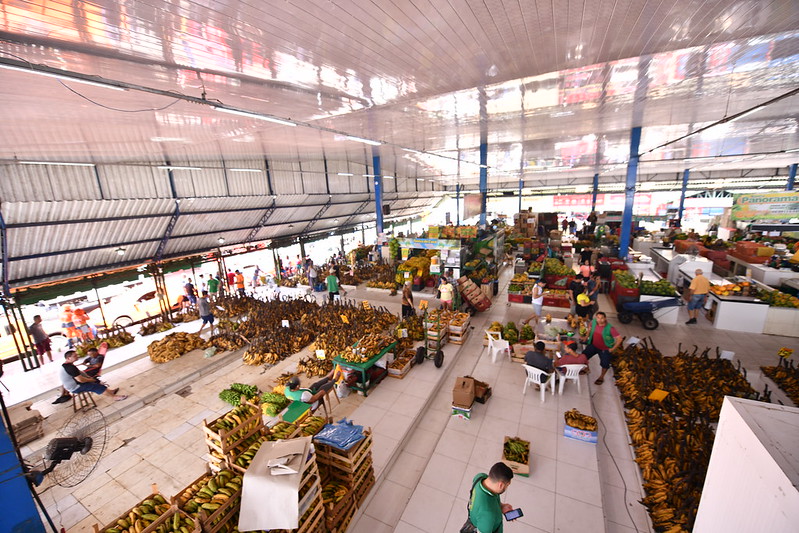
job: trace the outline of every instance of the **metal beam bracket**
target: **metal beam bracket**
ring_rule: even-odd
[[[156,251],[154,261],[159,263],[161,260],[167,244],[170,238],[180,214],[180,206],[179,201],[176,200],[175,205],[175,210],[170,218],[163,236]]]
[[[245,243],[249,243],[253,241],[259,231],[263,227],[267,224],[269,219],[276,209],[276,201],[273,200],[272,204],[268,207],[264,213],[256,226],[252,228],[246,237],[244,241]]]

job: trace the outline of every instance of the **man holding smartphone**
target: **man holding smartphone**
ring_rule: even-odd
[[[513,477],[513,471],[505,463],[499,462],[492,466],[488,474],[482,473],[478,474],[474,477],[468,507],[469,512],[467,521],[461,529],[461,533],[503,533],[503,514],[514,511],[512,505],[500,502],[500,497],[507,489]]]

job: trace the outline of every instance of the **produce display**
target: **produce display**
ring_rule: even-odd
[[[139,333],[141,336],[145,336],[169,330],[175,326],[172,323],[164,320],[159,320],[145,324],[140,328]]]
[[[302,323],[307,329],[316,332],[316,338],[312,344],[312,350],[322,349],[331,356],[349,351],[353,344],[364,334],[377,333],[383,332],[396,321],[397,317],[384,309],[380,308],[365,309],[361,306],[349,305],[326,306],[313,313],[306,314],[302,319]],[[342,319],[341,314],[348,318],[346,322]]]
[[[327,375],[333,368],[333,360],[328,358],[324,359],[319,359],[315,356],[307,356],[307,357],[300,359],[297,364],[297,373],[304,373],[309,377],[319,377]]]
[[[235,407],[240,405],[240,400],[243,395],[248,401],[259,394],[258,388],[254,386],[238,383],[234,383],[227,389],[225,389],[219,393],[219,399],[228,403]]]
[[[528,273],[533,274],[540,274],[543,264],[539,262],[535,261],[532,261],[527,270]]]
[[[516,438],[507,438],[503,447],[503,459],[523,464],[529,464],[530,442]]]
[[[522,327],[519,338],[522,341],[529,341],[534,339],[535,335],[534,329],[528,324]]]
[[[246,340],[240,334],[229,332],[222,332],[210,337],[207,343],[212,346],[216,347],[218,351],[223,352],[236,350],[242,347],[246,344]]]
[[[759,396],[728,360],[710,356],[710,349],[688,353],[679,349],[675,357],[665,357],[646,340],[641,343],[628,347],[614,358],[616,382],[627,410],[626,418],[638,465],[641,469],[646,495],[642,502],[648,509],[656,532],[686,532],[692,529],[713,444],[714,434],[712,423],[717,421],[724,395],[757,399]],[[648,399],[655,388],[670,393],[661,401]]]
[[[638,288],[638,283],[636,277],[628,271],[624,270],[614,270],[613,273],[614,278],[619,285],[624,288],[631,289]]]
[[[404,272],[409,272],[411,280],[417,278],[425,279],[429,276],[430,260],[428,256],[416,256],[418,257],[413,257],[402,263],[397,268],[397,272],[395,278],[396,284],[403,284],[405,280]]]
[[[548,258],[544,260],[543,267],[543,274],[547,275],[566,276],[572,276],[575,274],[574,270],[568,267],[557,258]]]
[[[392,338],[381,334],[376,334],[372,333],[361,337],[356,344],[350,350],[346,350],[339,355],[347,362],[356,363],[364,362],[374,357],[395,341]]]
[[[282,386],[286,385],[291,378],[296,376],[296,373],[290,372],[284,372],[284,373],[277,377],[275,380],[278,386]]]
[[[711,293],[721,296],[740,296],[749,295],[751,290],[751,284],[748,282],[743,282],[739,283],[729,283],[722,285],[711,285],[710,290]]]
[[[299,425],[302,436],[312,436],[319,432],[327,423],[325,418],[317,416],[311,416],[304,419]]]
[[[517,328],[514,322],[508,322],[503,330],[503,339],[507,340],[510,344],[514,344],[518,342],[519,338],[519,333]]]
[[[252,460],[257,453],[260,448],[262,443],[266,441],[266,437],[260,437],[254,442],[243,452],[233,461],[235,465],[245,469],[249,466]]]
[[[495,321],[491,323],[491,325],[486,329],[489,331],[494,332],[498,332],[502,334],[504,330],[504,327],[501,322]],[[484,337],[487,339],[487,335]]]
[[[408,329],[408,337],[414,341],[419,341],[424,340],[424,333],[423,318],[420,316],[414,316],[410,317],[407,317],[401,321],[397,327],[397,329]]]
[[[641,280],[640,287],[640,293],[643,295],[670,296],[677,296],[676,290],[670,282],[666,279],[662,279],[656,282],[645,280]]]
[[[290,400],[282,394],[271,392],[266,392],[261,395],[260,398],[262,412],[267,416],[274,417],[290,404]]]
[[[178,507],[189,515],[195,516],[202,510],[208,513],[212,513],[218,509],[241,490],[242,478],[230,470],[224,469],[214,476],[209,475],[202,481],[193,484],[182,492],[178,498]]]
[[[247,419],[260,414],[259,410],[256,406],[248,404],[241,404],[219,418],[209,428],[218,433],[225,431],[227,437],[234,438],[243,436],[257,425],[257,420],[252,420],[245,425]],[[234,430],[236,433],[229,433]]]
[[[594,417],[580,413],[577,409],[572,409],[564,413],[565,423],[570,426],[579,429],[589,431],[597,431],[597,422]]]
[[[282,421],[271,427],[267,440],[272,441],[291,438],[297,433],[298,427],[294,424]]]
[[[164,363],[178,358],[184,354],[196,349],[205,349],[208,345],[199,335],[185,332],[176,332],[149,344],[147,350],[151,361],[158,363]]]
[[[322,497],[324,505],[334,505],[344,499],[350,492],[350,490],[346,482],[337,480],[334,479],[325,484],[322,489]]]
[[[448,322],[449,326],[460,327],[469,322],[471,316],[467,313],[454,312]]]
[[[171,321],[173,323],[192,322],[200,318],[198,311],[188,310],[182,313],[173,313]]]
[[[105,529],[105,533],[137,533],[149,526],[172,508],[162,495],[155,494],[131,509],[126,517],[119,518],[113,527]],[[195,523],[176,512],[171,519],[158,527],[157,532],[181,532],[181,527],[185,527],[187,531],[193,531]]]
[[[407,353],[403,352],[403,355],[398,356],[395,360],[388,365],[389,369],[401,370],[411,361],[415,358],[415,352]]]
[[[582,336],[587,335],[588,331],[588,326],[590,322],[586,319],[570,314],[566,318],[566,319],[570,328],[578,332]]]
[[[799,298],[788,294],[778,290],[771,291],[760,291],[759,298],[769,303],[770,306],[792,308],[799,308]]]
[[[120,347],[131,343],[135,340],[133,335],[122,329],[119,329],[113,334],[104,338],[98,337],[94,339],[85,341],[83,342],[75,348],[76,353],[81,357],[85,356],[89,349],[98,348],[103,342],[107,342],[109,349]]]
[[[796,367],[792,361],[781,359],[778,366],[767,366],[761,367],[762,372],[777,384],[793,402],[795,405],[799,406],[799,367]]]

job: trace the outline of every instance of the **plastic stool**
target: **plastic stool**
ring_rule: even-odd
[[[86,392],[74,393],[72,395],[72,399],[73,411],[76,412],[80,410],[92,408],[96,408],[96,403],[91,393],[87,391]]]

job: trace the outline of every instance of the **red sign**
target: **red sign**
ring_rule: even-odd
[[[565,195],[555,196],[553,199],[553,207],[590,207],[592,203],[592,199],[593,195],[589,194],[585,194],[581,195]],[[599,206],[604,204],[604,194],[598,194],[596,205]]]

